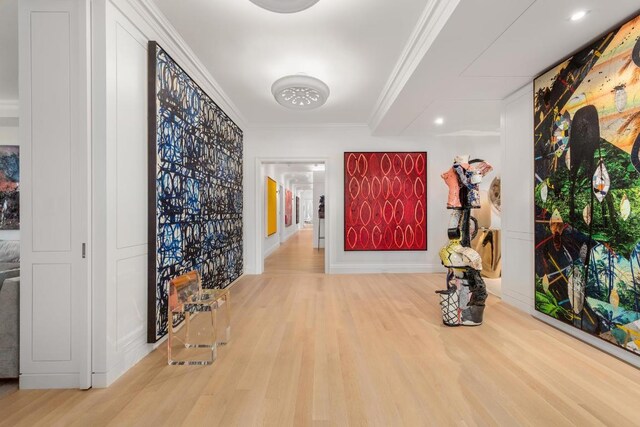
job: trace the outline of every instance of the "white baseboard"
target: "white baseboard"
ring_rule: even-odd
[[[280,245],[280,243],[278,243],[265,250],[263,257],[265,259],[278,249]]]
[[[529,314],[533,313],[533,299],[526,298],[518,294],[502,288],[502,293],[501,297],[502,301],[523,311]]]
[[[336,263],[329,266],[329,274],[364,274],[387,273],[445,273],[446,269],[441,264],[386,264],[382,265],[362,264],[350,264]]]
[[[118,363],[107,372],[94,372],[92,375],[92,388],[106,388],[114,382],[121,376],[134,366],[141,360],[154,350],[165,341],[166,337],[153,344],[146,343],[145,336],[141,342],[133,343],[124,351]]]
[[[76,389],[80,388],[80,382],[79,373],[68,373],[66,374],[20,374],[19,381],[19,389]]]

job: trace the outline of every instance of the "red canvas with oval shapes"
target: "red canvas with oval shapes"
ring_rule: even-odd
[[[344,159],[345,212],[344,247],[346,251],[380,251],[427,250],[427,207],[426,203],[427,175],[427,152],[345,152]]]

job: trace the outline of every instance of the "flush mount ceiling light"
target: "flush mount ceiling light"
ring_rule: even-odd
[[[584,10],[579,10],[581,11],[576,11],[575,13],[571,15],[570,20],[573,21],[578,21],[584,18],[588,13],[588,11]]]
[[[320,0],[249,0],[253,3],[263,8],[274,12],[281,13],[292,13],[299,12],[303,10],[307,9],[312,6]]]
[[[278,79],[272,86],[272,93],[277,102],[283,106],[291,109],[304,110],[308,110],[317,108],[323,105],[329,96],[330,92],[329,88],[325,83],[318,79],[310,76],[302,75],[291,75]]]
[[[439,126],[444,124],[444,118],[442,117],[438,117],[434,120],[434,124],[438,125]]]

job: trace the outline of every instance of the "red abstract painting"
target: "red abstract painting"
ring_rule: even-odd
[[[426,175],[427,163],[427,152],[345,152],[344,157],[344,210],[344,251],[384,251],[427,250],[427,207],[426,203],[427,181]]]
[[[287,227],[292,225],[292,211],[293,213],[292,204],[292,191],[286,188],[285,193],[285,226]]]

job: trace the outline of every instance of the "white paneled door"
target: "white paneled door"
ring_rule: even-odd
[[[89,254],[90,198],[90,126],[89,7],[88,0],[21,0],[19,13],[21,188],[21,237],[20,338],[20,386],[24,388],[89,388],[91,384],[90,344],[91,340],[91,291]]]

